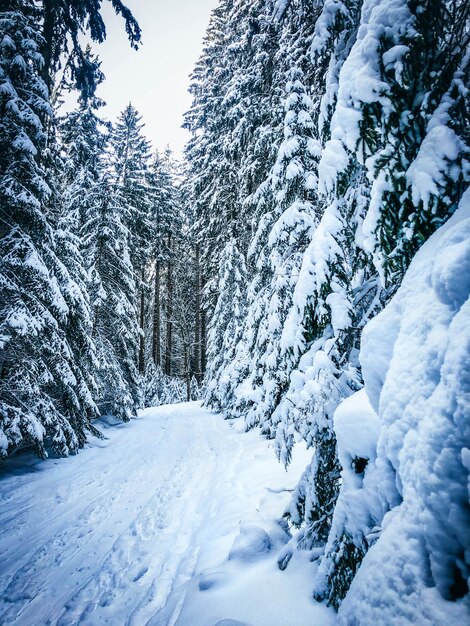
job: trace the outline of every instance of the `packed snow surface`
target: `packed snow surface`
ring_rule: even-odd
[[[221,624],[263,626],[328,626],[336,621],[332,611],[310,599],[316,565],[310,562],[308,553],[296,553],[285,573],[278,570],[277,557],[290,536],[276,521],[276,515],[285,508],[291,490],[311,455],[299,444],[288,472],[277,462],[270,444],[255,432],[243,433],[241,423],[225,421],[194,403],[149,408],[129,424],[105,429],[107,440],[94,442],[77,457],[41,462],[25,456],[7,460],[0,469],[0,625],[96,625],[213,626]]]

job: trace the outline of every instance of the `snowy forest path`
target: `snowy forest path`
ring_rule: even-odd
[[[161,626],[211,624],[228,617],[224,603],[216,600],[212,612],[219,619],[199,614],[206,610],[207,588],[222,588],[223,593],[240,585],[240,574],[256,566],[251,563],[238,570],[228,557],[232,545],[245,521],[257,521],[267,498],[276,514],[282,511],[281,499],[297,477],[301,464],[286,487],[286,473],[276,461],[272,450],[257,433],[240,434],[243,425],[225,421],[194,403],[164,406],[143,411],[137,420],[106,430],[107,439],[88,447],[77,457],[41,462],[27,456],[8,460],[0,476],[0,624],[28,626],[52,625],[59,626],[110,624],[140,626],[148,625]],[[273,554],[268,569],[279,575]]]
[[[80,456],[87,456],[76,473],[75,457],[33,466],[33,472],[5,475],[1,483],[0,544],[4,558],[0,580],[3,601],[0,611],[0,623],[21,624],[48,623],[71,624],[103,622],[116,623],[116,616],[129,614],[128,623],[146,623],[165,603],[175,581],[184,574],[185,559],[190,577],[194,559],[190,552],[192,535],[203,522],[205,511],[198,510],[199,499],[191,494],[205,494],[216,466],[217,454],[213,446],[217,444],[221,421],[193,404],[189,412],[184,404],[154,412],[156,420],[141,418],[130,425],[112,430],[113,445],[85,450]],[[133,606],[129,606],[129,594],[124,592],[132,587]]]

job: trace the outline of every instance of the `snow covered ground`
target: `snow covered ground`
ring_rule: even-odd
[[[310,599],[315,565],[308,560],[308,553],[296,553],[285,573],[277,568],[277,557],[288,537],[276,521],[310,456],[300,444],[296,446],[294,459],[288,473],[278,464],[270,444],[255,432],[243,433],[239,422],[228,422],[193,403],[147,409],[133,422],[106,430],[107,440],[95,442],[77,457],[41,462],[26,456],[6,461],[0,469],[0,624],[34,626],[49,624],[64,626],[80,624],[86,625],[223,626],[328,626],[335,623],[335,613]]]

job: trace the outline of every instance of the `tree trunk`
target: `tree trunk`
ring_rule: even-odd
[[[41,48],[41,52],[43,59],[43,63],[41,67],[40,74],[47,86],[50,93],[52,84],[51,70],[52,62],[52,58],[54,47],[54,28],[56,19],[57,5],[57,0],[44,0],[43,5],[43,16],[42,33],[44,45]]]
[[[196,292],[195,297],[196,301],[195,306],[195,330],[194,353],[194,373],[199,384],[201,381],[201,364],[200,360],[201,348],[201,288],[200,265],[200,248],[198,244],[196,244],[195,251],[196,274],[195,287]]]
[[[206,366],[206,314],[204,310],[205,309],[201,309],[201,334],[200,332],[201,340],[200,338],[201,344],[201,382],[205,374]]]
[[[172,264],[170,259],[168,263],[167,288],[167,317],[166,340],[165,369],[165,374],[171,377],[171,367],[172,345],[172,327],[173,305],[173,287]],[[168,235],[168,249],[171,250],[171,235]]]
[[[184,341],[184,365],[185,369],[186,389],[186,398],[188,402],[191,400],[191,393],[190,384],[191,378],[190,367],[189,350],[188,345]]]
[[[161,367],[161,340],[160,317],[160,261],[156,261],[155,278],[154,310],[153,315],[153,335],[152,356],[156,367]]]
[[[140,374],[144,374],[145,362],[144,358],[145,342],[144,324],[145,318],[145,292],[144,275],[144,271],[142,268],[141,279],[141,285],[140,308],[140,335],[139,358],[138,368]]]

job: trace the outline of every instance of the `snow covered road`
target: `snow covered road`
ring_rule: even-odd
[[[10,460],[0,468],[0,624],[32,626],[50,624],[63,626],[109,624],[113,625],[206,626],[241,623],[256,626],[324,626],[334,623],[334,613],[309,599],[315,565],[305,555],[297,554],[284,574],[277,569],[276,558],[288,538],[276,520],[310,455],[300,448],[288,473],[277,463],[271,446],[255,432],[241,433],[241,424],[226,421],[193,403],[146,409],[136,421],[106,430],[107,440],[94,443],[75,457],[41,462],[25,456]]]

